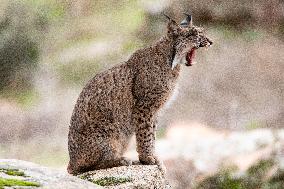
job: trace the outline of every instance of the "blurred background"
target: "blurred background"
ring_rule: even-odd
[[[13,158],[30,161],[44,165],[64,169],[68,161],[67,138],[70,117],[77,98],[85,83],[96,74],[126,60],[136,50],[151,44],[165,34],[167,21],[160,13],[165,12],[179,22],[183,19],[183,12],[192,13],[194,25],[204,27],[207,34],[214,42],[213,48],[198,50],[196,58],[197,64],[192,67],[183,67],[176,98],[170,107],[160,112],[157,148],[157,152],[168,169],[168,177],[174,188],[234,188],[281,188],[284,184],[284,129],[284,7],[284,0],[257,0],[253,1],[239,0],[214,1],[208,0],[191,1],[187,0],[152,0],[136,1],[122,0],[118,1],[88,0],[0,0],[0,158]],[[127,156],[137,158],[135,151],[135,144],[131,143]]]

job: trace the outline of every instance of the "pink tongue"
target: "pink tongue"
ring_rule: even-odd
[[[194,48],[192,49],[191,50],[188,54],[188,61],[190,62],[188,62],[191,66],[192,64],[193,59],[195,56],[195,49]]]

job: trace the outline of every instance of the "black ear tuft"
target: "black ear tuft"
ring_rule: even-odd
[[[171,22],[173,22],[178,25],[176,21],[169,16],[163,12],[162,14]]]
[[[168,20],[172,20],[172,18],[168,16],[168,15],[163,12],[163,14],[162,12],[163,16],[165,16]]]
[[[173,36],[178,35],[179,32],[181,28],[180,27],[178,23],[173,19],[164,13],[162,14],[169,20],[167,28],[168,30],[168,34],[169,36]]]

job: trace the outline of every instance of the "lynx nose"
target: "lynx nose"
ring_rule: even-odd
[[[212,41],[208,39],[209,46],[210,46],[214,43]]]

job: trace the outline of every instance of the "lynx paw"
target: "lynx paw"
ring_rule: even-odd
[[[159,165],[160,163],[160,162],[156,156],[139,156],[139,162],[140,160],[141,164],[146,165]]]

